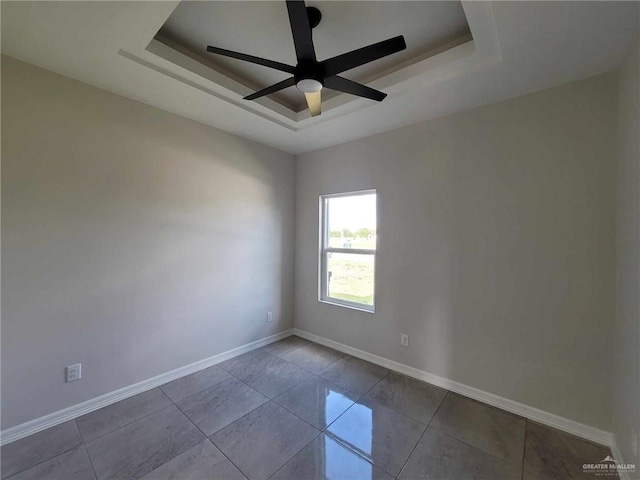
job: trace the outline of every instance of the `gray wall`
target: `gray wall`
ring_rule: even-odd
[[[293,156],[2,56],[2,425],[3,429],[151,377],[292,327],[295,165]],[[64,366],[82,361],[83,380],[64,384]],[[266,324],[266,311],[274,311],[274,323]]]
[[[298,158],[297,197],[294,188],[296,166],[292,156],[2,56],[2,243],[2,351],[3,429],[292,327],[294,212],[297,207],[295,318],[298,328],[603,429],[614,430],[629,462],[632,427],[638,424],[638,183],[638,86],[637,45],[619,79],[619,115],[616,119],[616,75],[601,76],[309,154]],[[317,303],[318,195],[377,187],[379,194],[379,248],[375,315]],[[620,121],[618,187],[618,297],[616,373],[611,381],[615,270],[615,179],[616,120]],[[82,361],[83,381],[64,384],[64,366]],[[410,348],[400,347],[399,333],[410,334]],[[265,323],[266,311],[274,311],[274,323]]]
[[[614,314],[615,230],[616,76],[600,76],[298,157],[297,172],[295,327],[495,394],[606,430],[611,430],[612,323]],[[317,302],[318,195],[377,187],[379,234],[375,315]],[[400,332],[410,334],[410,347],[400,346]]]
[[[613,416],[613,431],[624,461],[640,467],[637,442],[640,431],[640,248],[640,80],[639,72],[640,54],[640,39],[637,39],[620,72],[619,81],[618,148],[619,154],[618,167],[617,242],[617,311],[615,327],[614,360]],[[636,471],[636,478],[640,478],[640,471]],[[636,452],[633,448],[635,435]]]

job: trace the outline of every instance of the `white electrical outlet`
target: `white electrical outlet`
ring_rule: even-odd
[[[401,345],[404,346],[408,346],[409,344],[409,339],[407,334],[401,334]]]
[[[66,382],[70,382],[78,380],[82,379],[81,378],[81,364],[74,364],[76,365],[71,365],[66,367]]]
[[[272,312],[268,312],[267,315],[267,321],[268,323],[272,322],[273,318],[273,314]]]

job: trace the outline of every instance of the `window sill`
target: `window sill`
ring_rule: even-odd
[[[363,312],[365,313],[374,314],[375,312],[375,307],[368,308],[364,306],[356,304],[347,303],[343,303],[339,301],[331,299],[319,299],[319,302],[335,306],[342,307]]]

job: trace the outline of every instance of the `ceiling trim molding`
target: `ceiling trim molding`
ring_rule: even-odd
[[[119,55],[191,87],[199,90],[267,120],[280,127],[295,132],[310,128],[375,105],[372,101],[344,94],[336,95],[323,101],[323,115],[312,118],[307,110],[296,112],[284,105],[268,97],[252,102],[244,101],[243,97],[252,92],[251,87],[222,72],[204,57],[182,51],[175,47],[152,37],[145,42],[143,38],[136,47],[118,51]],[[408,94],[414,94],[427,87],[502,61],[502,55],[491,3],[465,0],[462,5],[473,37],[452,42],[426,54],[418,61],[412,60],[400,68],[379,75],[377,79],[366,83],[373,88],[381,90],[393,97]]]
[[[119,55],[140,65],[153,70],[156,72],[178,81],[188,86],[199,90],[218,99],[223,100],[235,106],[264,118],[292,131],[298,130],[286,123],[277,120],[254,109],[248,108],[251,104],[245,101],[239,102],[212,89],[180,76],[175,73],[157,65],[151,63],[121,48],[118,52]]]

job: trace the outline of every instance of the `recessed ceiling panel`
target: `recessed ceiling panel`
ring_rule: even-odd
[[[316,6],[322,12],[322,22],[313,31],[315,49],[319,61],[399,35],[405,35],[407,50],[343,73],[347,78],[364,83],[420,60],[446,46],[470,40],[470,30],[460,1],[396,1],[392,2],[366,1],[308,1],[307,6]],[[191,1],[183,0],[158,32],[157,39],[201,60],[214,69],[253,89],[258,90],[287,78],[288,74],[238,60],[207,53],[205,48],[210,45],[266,58],[293,65],[296,61],[285,1]],[[293,86],[271,96],[275,100],[294,111],[300,111],[306,107],[303,94]]]

